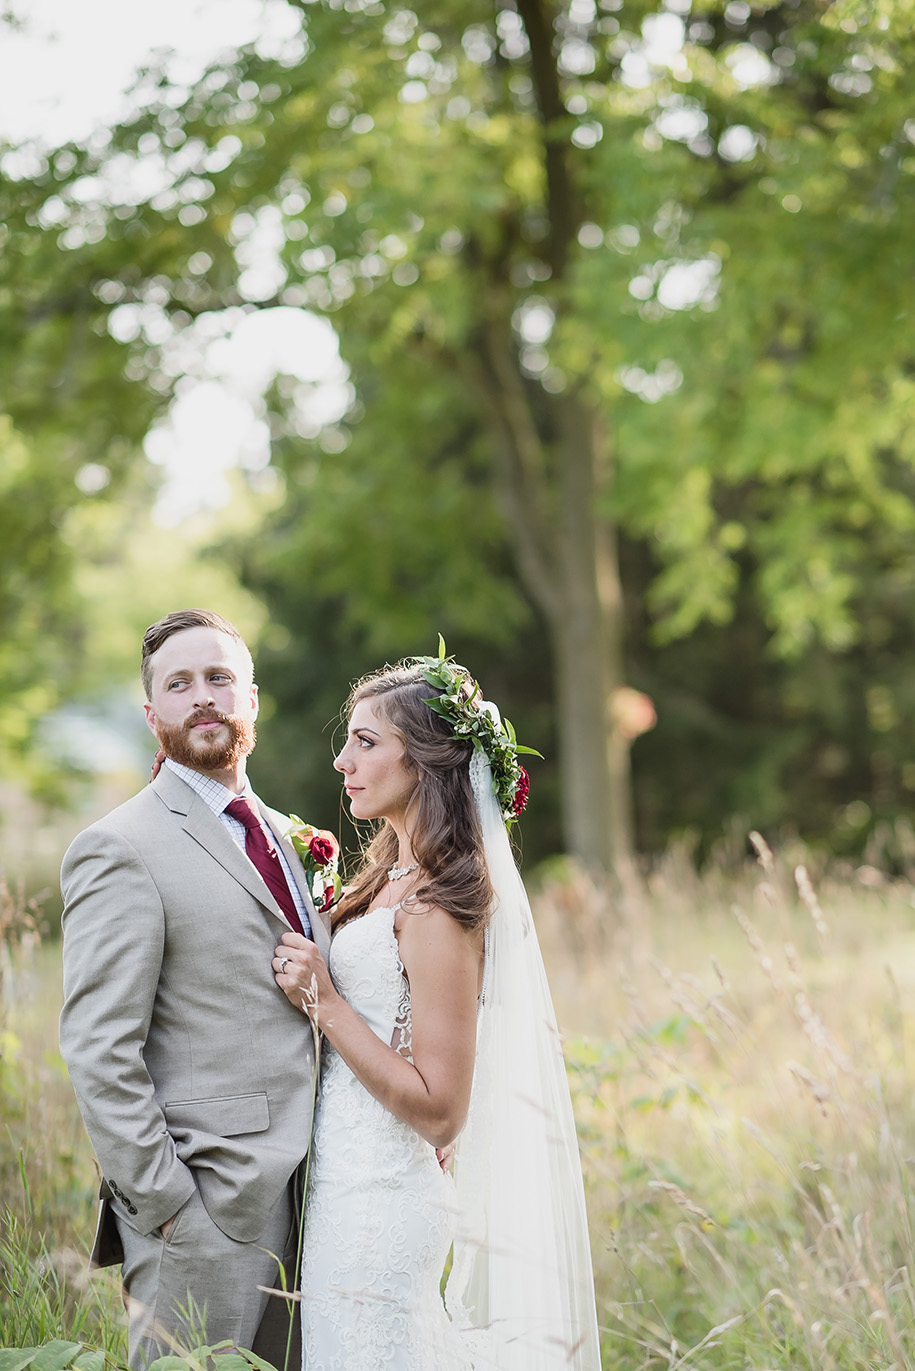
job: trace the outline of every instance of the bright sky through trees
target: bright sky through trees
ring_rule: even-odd
[[[13,0],[8,10],[14,26],[0,28],[0,140],[13,144],[33,142],[45,147],[88,138],[98,129],[127,115],[143,98],[142,88],[129,96],[137,71],[165,50],[172,50],[168,73],[179,84],[194,82],[210,62],[252,41],[265,56],[301,53],[298,15],[282,0],[158,0],[155,5],[125,4],[123,0]],[[278,371],[294,376],[301,382],[303,431],[340,416],[349,401],[345,375],[331,325],[299,310],[278,309],[251,316],[239,311],[200,319],[190,335],[177,340],[172,354],[175,367],[188,374],[170,410],[168,421],[150,434],[146,455],[164,470],[165,480],[155,513],[156,521],[171,526],[198,509],[217,508],[229,499],[228,471],[237,466],[263,473],[268,483],[269,433],[260,413],[263,392]],[[246,241],[252,299],[264,298],[258,283],[269,280],[276,261],[276,247],[262,235]],[[12,151],[4,169],[29,175],[31,155]],[[140,330],[127,308],[113,320],[126,339]]]
[[[15,142],[33,138],[52,144],[88,136],[98,125],[124,116],[131,103],[125,95],[136,71],[157,51],[172,49],[175,54],[170,70],[175,79],[193,81],[219,53],[259,38],[275,46],[288,39],[296,26],[284,0],[159,0],[153,5],[132,4],[117,0],[14,0],[6,7],[16,26],[3,32],[0,44],[0,135]]]
[[[140,68],[169,50],[168,76],[180,86],[193,83],[209,63],[252,41],[263,56],[301,57],[300,16],[282,0],[162,0],[153,6],[126,4],[121,0],[11,0],[13,27],[0,29],[0,141],[54,146],[72,139],[85,140],[144,101],[143,82],[130,94]],[[278,371],[299,379],[301,432],[311,435],[346,412],[350,393],[331,325],[299,309],[263,310],[256,320],[239,311],[206,316],[174,342],[174,375],[186,374],[165,421],[150,436],[145,449],[150,460],[163,468],[164,482],[155,513],[157,522],[172,526],[199,509],[218,508],[229,499],[228,472],[241,465],[269,487],[269,434],[263,418],[262,394]],[[651,79],[651,70],[682,63],[683,20],[673,12],[647,18],[640,47],[624,64],[623,79],[635,89]],[[246,268],[238,285],[251,301],[263,301],[283,286],[284,273],[268,223],[259,224],[240,243],[237,254]],[[685,308],[715,289],[717,263],[706,261],[675,266],[657,290],[668,308]],[[111,318],[115,336],[126,342],[151,325],[137,316],[137,307],[126,306]],[[30,175],[34,156],[22,151],[9,153],[3,167],[14,174]],[[689,139],[697,130],[670,128],[664,135]],[[754,84],[765,76],[745,71],[743,84]],[[623,384],[640,392],[640,379],[627,375]],[[151,160],[143,169],[154,182],[158,170]],[[669,111],[667,119],[688,118],[690,111]],[[163,312],[160,322],[167,331],[171,328]],[[574,66],[575,52],[563,56]]]

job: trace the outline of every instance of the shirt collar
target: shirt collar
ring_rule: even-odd
[[[244,788],[240,796],[213,778],[193,769],[166,758],[163,764],[194,790],[216,814],[222,813],[228,804],[237,798],[244,797],[256,804],[256,798],[249,779],[246,775]]]

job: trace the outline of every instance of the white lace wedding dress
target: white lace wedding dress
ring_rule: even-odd
[[[304,1371],[472,1371],[471,1362],[445,1310],[440,1294],[440,1279],[454,1233],[454,1191],[452,1179],[441,1171],[433,1147],[371,1096],[325,1039],[321,1086],[310,1160],[303,1243],[302,1308]],[[393,928],[396,908],[376,908],[342,927],[334,938],[328,963],[337,989],[381,1039],[409,1057],[411,1042],[411,1002]]]

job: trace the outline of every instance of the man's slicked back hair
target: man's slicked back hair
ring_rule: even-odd
[[[143,636],[141,663],[141,677],[147,700],[151,700],[154,655],[172,635],[185,630],[200,627],[209,628],[225,634],[241,645],[250,660],[253,680],[253,661],[241,634],[228,620],[215,612],[198,609],[186,609],[170,613],[149,627]]]

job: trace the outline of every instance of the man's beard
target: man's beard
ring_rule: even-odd
[[[225,714],[215,710],[207,710],[198,712],[181,725],[167,724],[157,718],[156,734],[162,749],[170,759],[177,763],[199,771],[223,771],[234,767],[254,749],[256,736],[253,720],[243,716]],[[227,739],[206,741],[207,735],[191,734],[194,725],[204,720],[217,720],[228,728],[229,734]]]

